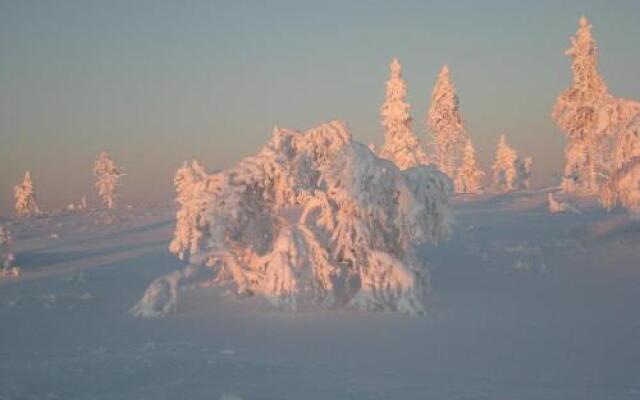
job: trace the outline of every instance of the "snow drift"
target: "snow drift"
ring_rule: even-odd
[[[366,310],[396,311],[411,314],[423,314],[429,286],[428,272],[415,255],[414,248],[419,243],[440,241],[449,235],[452,221],[448,203],[452,188],[450,179],[431,166],[419,166],[402,171],[391,162],[378,157],[364,145],[353,141],[345,125],[335,121],[302,133],[287,129],[275,129],[269,142],[254,156],[243,159],[235,168],[210,175],[206,174],[199,164],[184,165],[176,174],[178,212],[175,236],[169,250],[193,265],[208,265],[213,273],[213,283],[230,285],[238,295],[261,295],[278,308],[291,311],[312,307],[337,308],[351,306]],[[182,282],[193,284],[192,273],[175,272],[153,282],[132,312],[139,316],[157,315],[174,309]]]

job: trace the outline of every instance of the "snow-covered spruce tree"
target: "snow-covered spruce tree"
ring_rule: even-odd
[[[410,105],[406,101],[407,88],[402,76],[402,67],[398,59],[394,58],[390,66],[390,77],[386,84],[385,100],[381,108],[382,124],[385,130],[384,143],[379,152],[380,157],[387,159],[393,162],[402,170],[421,165],[427,165],[429,161],[421,146],[420,142],[411,129]]]
[[[115,206],[116,192],[116,187],[120,178],[124,175],[114,161],[107,152],[102,151],[94,164],[94,174],[97,178],[95,185],[98,190],[98,194],[102,199],[107,208],[111,209]]]
[[[591,26],[584,15],[579,21],[579,27],[575,36],[571,38],[571,47],[564,53],[573,59],[572,63],[573,79],[572,85],[557,98],[552,115],[561,129],[567,133],[569,141],[565,153],[566,161],[563,185],[563,189],[570,192],[593,193],[597,192],[602,164],[603,139],[598,133],[598,117],[600,110],[609,99],[608,90],[598,70],[597,61],[597,47],[591,32]]]
[[[144,296],[132,310],[135,315],[152,316],[174,310],[180,287],[198,282],[202,277],[197,266],[206,263],[214,275],[213,282],[229,285],[240,295],[261,295],[278,308],[293,311],[308,307],[336,308],[350,306],[368,310],[387,310],[413,314],[424,312],[429,283],[428,274],[413,250],[418,243],[439,241],[449,236],[451,217],[447,202],[451,192],[451,180],[431,166],[419,166],[402,171],[389,161],[379,158],[364,145],[353,141],[343,122],[332,122],[303,133],[286,129],[275,129],[270,141],[254,156],[245,158],[234,168],[204,177],[185,167],[176,176],[185,176],[194,192],[187,194],[179,188],[179,215],[186,206],[185,229],[176,229],[176,253],[189,256],[190,267],[159,278],[149,286]]]
[[[465,148],[469,141],[459,110],[459,101],[456,93],[456,89],[451,80],[448,66],[444,65],[440,72],[431,95],[431,103],[426,117],[427,127],[431,134],[431,140],[433,148],[433,161],[439,169],[453,179],[462,161],[464,154]]]
[[[170,244],[169,249],[172,253],[176,254],[182,261],[188,254],[197,252],[204,237],[203,234],[205,226],[203,211],[206,204],[206,199],[203,195],[207,193],[203,186],[207,184],[207,174],[201,164],[195,160],[190,163],[184,162],[183,166],[177,170],[174,178],[174,182],[176,189],[176,203],[178,207],[176,218],[177,220],[174,238]]]
[[[493,181],[496,189],[504,192],[512,190],[516,188],[517,178],[518,178],[516,166],[516,162],[518,158],[517,152],[507,144],[505,134],[501,135],[497,146],[494,163],[492,167],[493,171]]]
[[[26,171],[25,175],[21,184],[14,187],[14,209],[17,216],[22,217],[28,217],[40,214],[40,210],[37,204],[34,185],[29,171]]]
[[[470,139],[467,139],[465,145],[462,159],[462,163],[457,170],[454,182],[455,190],[458,193],[479,193],[482,189],[481,181],[484,174],[477,165],[475,155],[475,150]]]
[[[11,266],[15,259],[14,255],[11,249],[11,236],[9,231],[4,226],[0,225],[0,277],[5,276],[18,276],[20,272],[19,268]]]

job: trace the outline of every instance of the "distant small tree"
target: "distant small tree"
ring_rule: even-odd
[[[381,108],[382,125],[384,126],[385,134],[384,143],[379,153],[380,157],[385,158],[393,162],[402,170],[421,165],[427,165],[429,161],[421,146],[419,141],[412,131],[411,126],[410,106],[406,101],[407,88],[402,76],[402,67],[398,59],[394,58],[390,66],[390,77],[386,84],[385,100]]]
[[[40,210],[36,201],[36,195],[34,185],[32,181],[30,172],[27,171],[21,184],[14,187],[14,207],[16,215],[20,217],[26,217],[40,214]]]
[[[107,152],[103,151],[100,154],[94,165],[94,175],[98,178],[95,185],[98,190],[99,195],[107,207],[111,210],[115,205],[116,193],[116,189],[119,179],[124,175],[113,159],[109,156]]]
[[[492,167],[493,171],[493,181],[496,188],[501,191],[509,191],[515,189],[517,178],[516,161],[518,158],[517,152],[507,144],[505,135],[501,135],[497,146],[494,163]]]
[[[455,191],[458,193],[478,193],[482,190],[481,180],[485,173],[479,169],[476,162],[475,151],[470,139],[467,139],[464,149],[462,164],[458,170],[454,181]]]
[[[465,149],[469,141],[459,110],[459,101],[455,87],[451,80],[448,66],[444,65],[441,70],[432,92],[430,107],[426,116],[427,127],[431,134],[433,150],[433,161],[439,170],[454,179],[458,168],[463,160]]]
[[[517,183],[518,189],[523,190],[530,190],[531,170],[533,164],[533,160],[531,156],[527,156],[523,158],[519,157],[516,161]]]

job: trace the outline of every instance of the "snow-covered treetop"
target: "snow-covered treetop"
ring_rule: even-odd
[[[381,113],[383,126],[390,131],[394,131],[398,129],[398,125],[409,125],[411,121],[410,110],[410,104],[406,102],[407,88],[406,84],[402,77],[402,66],[397,58],[393,58],[390,67],[390,77],[386,84],[386,88],[385,101],[381,107]]]
[[[432,92],[430,107],[427,114],[427,120],[428,128],[434,133],[442,135],[460,135],[465,131],[462,118],[459,111],[459,101],[454,84],[451,80],[450,73],[448,66],[444,65],[439,74]]]
[[[561,129],[571,136],[595,135],[599,133],[596,128],[598,127],[598,109],[602,103],[609,100],[608,90],[598,70],[598,53],[596,43],[592,36],[591,26],[585,16],[580,18],[579,25],[576,35],[571,38],[571,47],[564,53],[572,58],[573,81],[571,86],[558,97],[553,112],[553,116]]]
[[[102,151],[99,155],[98,159],[94,162],[94,174],[97,176],[109,175],[112,176],[118,176],[123,175],[120,169],[115,162],[106,151]]]
[[[566,55],[572,57],[573,85],[585,93],[591,93],[603,95],[607,93],[607,87],[600,75],[598,68],[598,50],[597,45],[591,33],[592,26],[584,15],[579,18],[579,27],[575,36],[571,38],[571,47],[565,51]]]

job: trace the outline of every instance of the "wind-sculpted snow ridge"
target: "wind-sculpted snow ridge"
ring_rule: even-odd
[[[414,247],[419,243],[440,241],[449,235],[452,220],[447,203],[452,190],[451,180],[431,166],[421,166],[401,171],[391,162],[380,158],[364,145],[353,141],[345,125],[340,122],[331,122],[305,132],[276,128],[270,140],[257,155],[243,159],[235,168],[207,176],[198,164],[183,166],[176,175],[178,209],[176,232],[170,250],[193,265],[208,265],[213,273],[215,283],[229,285],[241,296],[261,295],[278,308],[289,311],[319,307],[331,309],[352,306],[366,310],[397,311],[410,314],[423,314],[429,286],[428,272],[415,255]],[[131,312],[140,316],[157,315],[174,309],[181,282],[193,282],[191,273],[175,272],[154,282]]]

